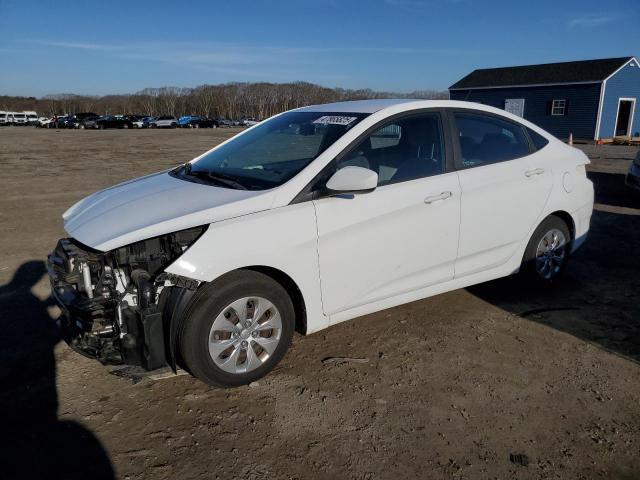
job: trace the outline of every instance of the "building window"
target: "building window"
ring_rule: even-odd
[[[551,115],[554,116],[563,116],[565,115],[566,105],[566,100],[562,99],[560,100],[553,100],[552,102]]]

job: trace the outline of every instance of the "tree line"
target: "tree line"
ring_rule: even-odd
[[[193,88],[165,87],[159,88],[147,88],[133,94],[94,96],[67,94],[47,95],[41,98],[0,96],[0,110],[13,111],[33,110],[42,115],[48,116],[86,112],[94,112],[101,115],[113,114],[171,115],[176,116],[192,114],[233,119],[244,117],[266,118],[283,111],[307,105],[350,100],[391,98],[448,99],[448,92],[425,90],[404,94],[361,89],[329,88],[306,82],[280,83],[229,83],[214,85],[204,85]]]

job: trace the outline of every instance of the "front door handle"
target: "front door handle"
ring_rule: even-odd
[[[441,192],[440,194],[429,196],[426,197],[424,201],[426,204],[430,204],[450,198],[452,196],[452,192],[450,191],[444,191],[446,192]]]
[[[526,171],[525,174],[526,177],[531,177],[536,175],[540,175],[544,173],[544,169],[542,168],[537,168],[535,169]]]

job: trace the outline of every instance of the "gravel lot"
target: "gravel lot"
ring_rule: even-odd
[[[509,278],[453,292],[347,322],[306,338],[299,335],[281,365],[258,385],[231,390],[215,390],[186,375],[138,382],[110,374],[108,369],[71,351],[57,336],[51,317],[57,314],[50,301],[43,261],[63,232],[60,214],[79,198],[116,182],[185,162],[238,130],[62,131],[9,127],[0,129],[0,250],[0,439],[0,478],[252,479],[401,479],[405,478],[640,479],[640,199],[624,189],[623,176],[635,151],[625,147],[584,146],[593,161],[589,174],[596,186],[596,206],[589,240],[571,261],[566,277],[551,290],[533,290]],[[327,356],[367,357],[368,363],[322,364]]]

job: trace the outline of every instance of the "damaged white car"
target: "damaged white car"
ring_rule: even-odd
[[[81,200],[62,215],[69,238],[60,240],[48,262],[53,294],[64,313],[60,320],[67,342],[76,350],[103,363],[136,365],[148,370],[180,365],[211,386],[235,386],[249,383],[267,374],[285,354],[295,330],[308,334],[358,316],[521,271],[541,281],[552,282],[563,270],[570,254],[587,236],[593,203],[593,188],[585,173],[586,156],[523,119],[484,105],[450,101],[371,100],[313,106],[282,113],[245,131],[186,164],[109,188]]]

